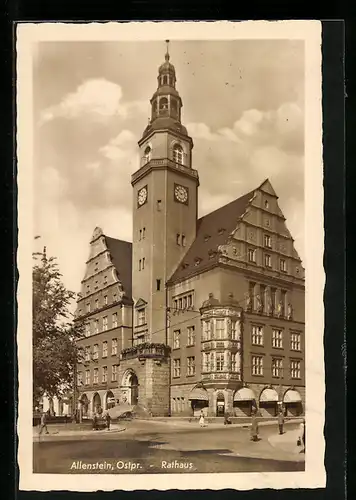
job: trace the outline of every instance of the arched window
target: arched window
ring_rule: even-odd
[[[166,76],[164,76],[163,79],[163,85],[167,85],[168,81],[168,77]]]
[[[151,159],[151,155],[152,151],[150,146],[147,146],[144,151],[144,164],[148,163]]]
[[[177,105],[177,101],[175,99],[171,99],[171,109],[173,114],[177,116],[178,109]]]
[[[164,97],[160,99],[159,104],[159,110],[162,111],[168,110],[168,99],[165,97]]]
[[[183,157],[184,155],[182,146],[178,144],[176,144],[173,149],[173,159],[176,163],[183,164]]]

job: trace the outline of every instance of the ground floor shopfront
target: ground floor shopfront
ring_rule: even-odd
[[[304,414],[305,408],[305,387],[300,387],[280,386],[276,387],[272,386],[261,386],[257,384],[246,385],[242,385],[238,388],[204,387],[202,384],[193,386],[189,385],[171,386],[171,416],[199,416],[203,410],[204,415],[209,416],[223,416],[227,413],[231,416],[242,417],[251,416],[253,409],[257,409],[259,413],[262,417],[276,417],[281,408],[285,416],[299,416]]]

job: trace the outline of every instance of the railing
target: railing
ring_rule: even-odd
[[[133,175],[132,173],[131,182],[135,182],[138,178],[146,173],[150,168],[167,166],[174,169],[181,171],[190,175],[193,177],[198,178],[198,172],[195,170],[184,165],[167,158],[163,159],[152,159],[146,163],[137,171]]]
[[[241,373],[239,372],[224,372],[208,371],[204,371],[203,369],[202,376],[203,380],[235,380],[240,381],[241,379]]]
[[[121,353],[121,360],[125,360],[137,358],[148,358],[161,359],[169,356],[170,351],[170,347],[164,344],[147,343],[143,343],[135,346],[124,349]]]

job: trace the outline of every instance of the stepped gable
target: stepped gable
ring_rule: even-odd
[[[248,204],[253,196],[255,189],[237,199],[197,220],[197,235],[194,241],[184,257],[170,278],[169,283],[186,279],[191,276],[199,272],[205,271],[214,266],[218,261],[218,247],[227,243],[230,234],[235,230],[238,220],[244,213]]]
[[[132,243],[110,237],[105,235],[105,239],[107,247],[111,255],[112,262],[118,274],[118,278],[122,284],[125,294],[126,298],[132,299]]]

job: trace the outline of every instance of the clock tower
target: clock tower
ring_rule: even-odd
[[[181,120],[183,103],[176,88],[176,71],[170,60],[167,40],[167,50],[164,63],[159,67],[157,89],[151,99],[151,118],[138,144],[140,149],[140,167],[132,176],[133,198],[133,278],[132,282],[135,305],[134,320],[134,343],[149,342],[166,343],[166,282],[183,258],[196,236],[198,187],[199,183],[198,172],[192,168],[192,156],[193,142]]]

